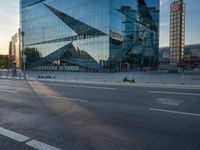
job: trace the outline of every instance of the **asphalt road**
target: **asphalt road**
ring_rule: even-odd
[[[43,150],[137,150],[200,150],[200,90],[192,90],[180,89],[119,86],[71,83],[51,82],[34,81],[6,80],[0,79],[0,150],[30,150],[34,149]]]

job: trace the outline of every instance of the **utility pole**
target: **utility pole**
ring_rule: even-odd
[[[24,80],[26,80],[26,65],[25,67],[26,59],[25,51],[24,44],[24,36],[25,34],[22,30],[21,34],[22,38],[22,56],[23,68],[24,76]]]

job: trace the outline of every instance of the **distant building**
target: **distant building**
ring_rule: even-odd
[[[200,61],[200,44],[192,44],[194,45],[189,45],[185,46],[184,59],[189,59],[187,58],[194,59],[199,59]]]
[[[172,0],[172,2],[170,6],[170,64],[177,65],[183,60],[184,54],[185,35],[185,3],[182,1],[184,0]]]
[[[186,45],[184,49],[184,56],[182,61],[180,62],[182,63],[189,64],[187,65],[198,64],[196,65],[200,64],[200,44],[192,44],[190,45]],[[164,48],[160,48],[159,54],[160,54],[159,56],[160,64],[169,64],[170,62],[170,48],[168,47],[162,47]]]
[[[21,58],[20,43],[20,28],[17,33],[11,38],[11,42],[9,44],[9,65],[10,69],[12,67],[16,67],[17,69],[21,68]]]

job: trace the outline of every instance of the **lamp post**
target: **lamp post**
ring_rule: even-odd
[[[25,51],[24,44],[24,36],[25,34],[22,30],[21,34],[22,38],[22,56],[23,68],[24,76],[24,80],[26,80],[26,65],[25,67],[26,59]]]

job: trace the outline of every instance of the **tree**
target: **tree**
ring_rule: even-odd
[[[26,49],[25,47],[25,52],[24,52],[26,56],[26,65],[27,67],[34,64],[35,63],[39,60],[40,60],[41,56],[41,53],[35,48],[31,48],[27,47]]]
[[[0,68],[3,69],[8,68],[8,56],[6,55],[0,55]]]

